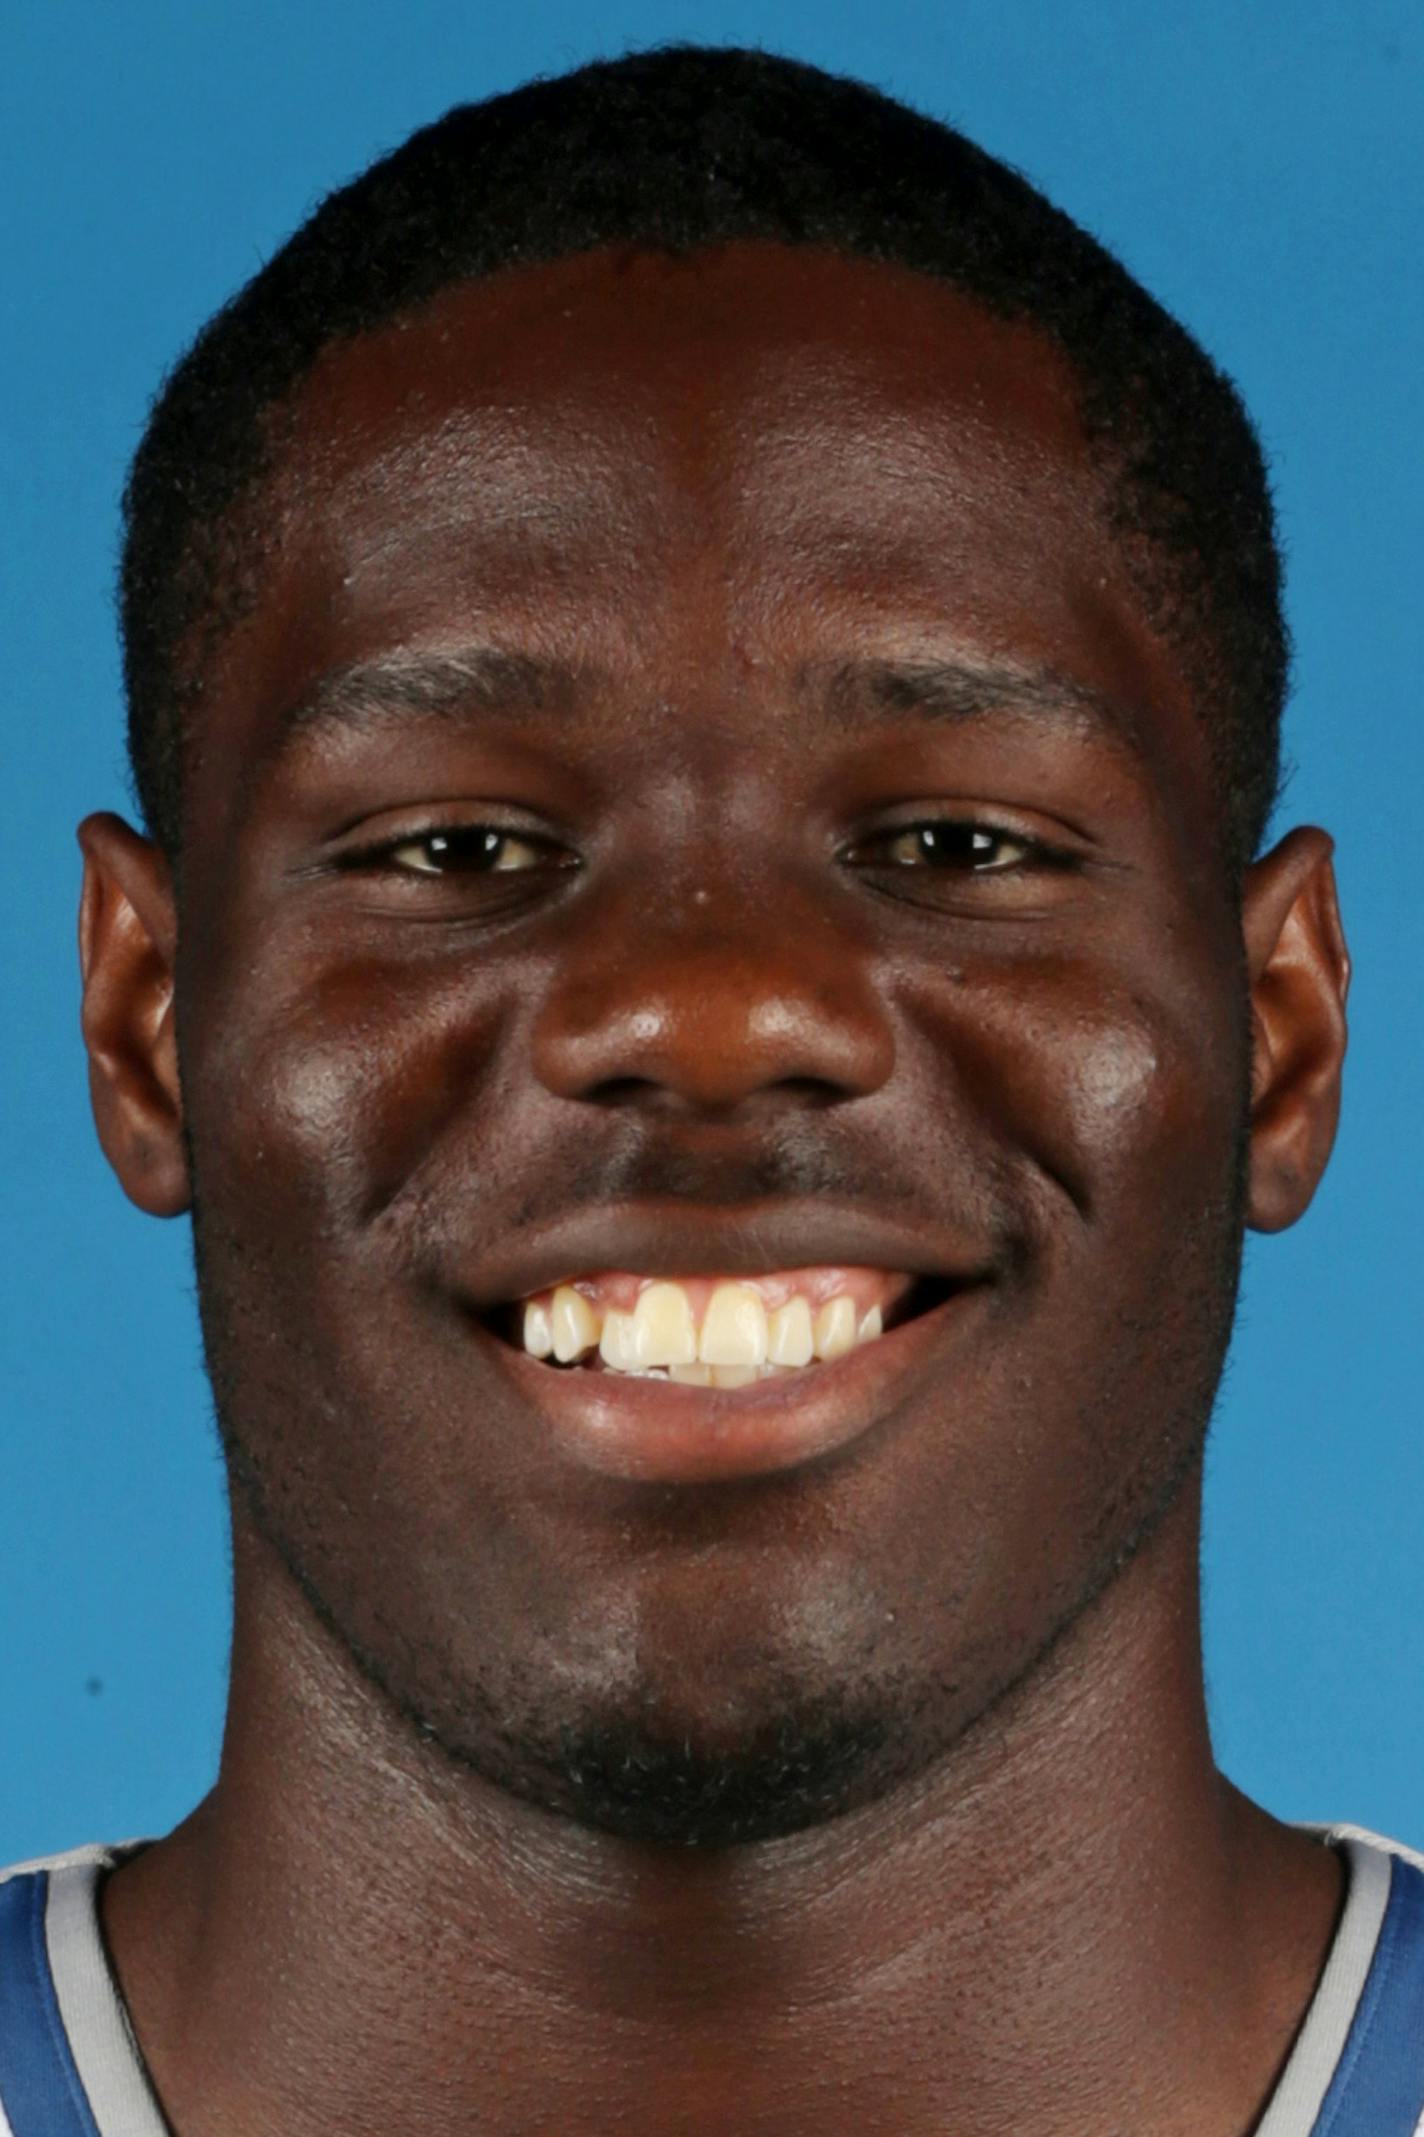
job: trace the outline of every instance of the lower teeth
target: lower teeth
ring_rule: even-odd
[[[584,1368],[612,1374],[617,1377],[644,1378],[667,1382],[672,1377],[666,1367],[633,1368],[629,1369],[613,1367],[596,1355],[576,1362]],[[797,1367],[764,1363],[759,1366],[736,1368],[739,1376],[745,1375],[746,1379],[765,1379],[807,1369]],[[814,1365],[822,1361],[813,1359],[810,1363]]]

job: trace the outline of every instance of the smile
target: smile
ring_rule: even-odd
[[[987,1287],[868,1268],[795,1269],[757,1277],[675,1279],[610,1272],[547,1287],[476,1321],[503,1371],[563,1454],[580,1465],[629,1481],[684,1483],[729,1480],[791,1468],[856,1440],[905,1399],[951,1328],[985,1295]]]
[[[917,1287],[912,1277],[875,1269],[813,1268],[739,1279],[642,1277],[615,1271],[549,1288],[519,1303],[519,1329],[524,1351],[535,1357],[703,1387],[728,1388],[828,1361],[878,1337]]]

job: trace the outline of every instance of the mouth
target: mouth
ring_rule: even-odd
[[[493,1306],[480,1317],[500,1342],[559,1369],[608,1371],[704,1387],[737,1388],[749,1379],[809,1370],[883,1335],[941,1304],[954,1287],[947,1279],[866,1268],[823,1267],[750,1277],[658,1279],[620,1271],[581,1276]]]
[[[580,1465],[623,1480],[681,1484],[739,1479],[794,1468],[856,1440],[905,1401],[953,1330],[988,1290],[985,1281],[907,1274],[876,1268],[822,1267],[731,1278],[663,1278],[613,1271],[577,1277],[471,1315],[471,1324],[505,1378],[562,1455]]]

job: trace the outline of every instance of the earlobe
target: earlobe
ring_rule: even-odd
[[[1314,827],[1301,827],[1247,870],[1243,901],[1243,927],[1251,992],[1252,1058],[1248,1223],[1256,1230],[1275,1231],[1293,1224],[1308,1206],[1328,1161],[1338,1124],[1350,964],[1340,920],[1329,836]]]
[[[77,831],[85,866],[78,928],[83,991],[82,1030],[88,1055],[91,1100],[100,1143],[126,1194],[138,1207],[155,1216],[177,1216],[189,1208],[191,1195],[184,1141],[174,1013],[177,918],[169,865],[161,849],[107,811],[87,817]]]

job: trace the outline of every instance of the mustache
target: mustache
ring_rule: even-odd
[[[668,1140],[591,1153],[586,1147],[563,1169],[556,1204],[532,1192],[527,1209],[519,1213],[533,1220],[584,1204],[595,1207],[617,1202],[672,1200],[696,1206],[732,1207],[765,1200],[806,1199],[824,1196],[864,1200],[867,1176],[824,1142],[797,1147],[794,1137],[768,1142],[764,1137],[756,1144],[731,1145],[716,1154]],[[882,1173],[878,1192],[885,1193]]]
[[[691,1210],[742,1209],[826,1199],[842,1207],[894,1213],[899,1220],[935,1231],[949,1206],[984,1239],[1001,1241],[1013,1228],[1013,1196],[995,1164],[975,1166],[960,1141],[938,1169],[931,1162],[907,1170],[903,1154],[886,1148],[884,1138],[871,1139],[803,1117],[695,1136],[660,1123],[624,1118],[607,1137],[592,1137],[585,1125],[575,1140],[551,1140],[518,1150],[485,1147],[461,1165],[448,1150],[383,1207],[379,1228],[398,1234],[404,1251],[417,1259],[492,1231],[513,1234],[622,1205],[682,1205]]]

